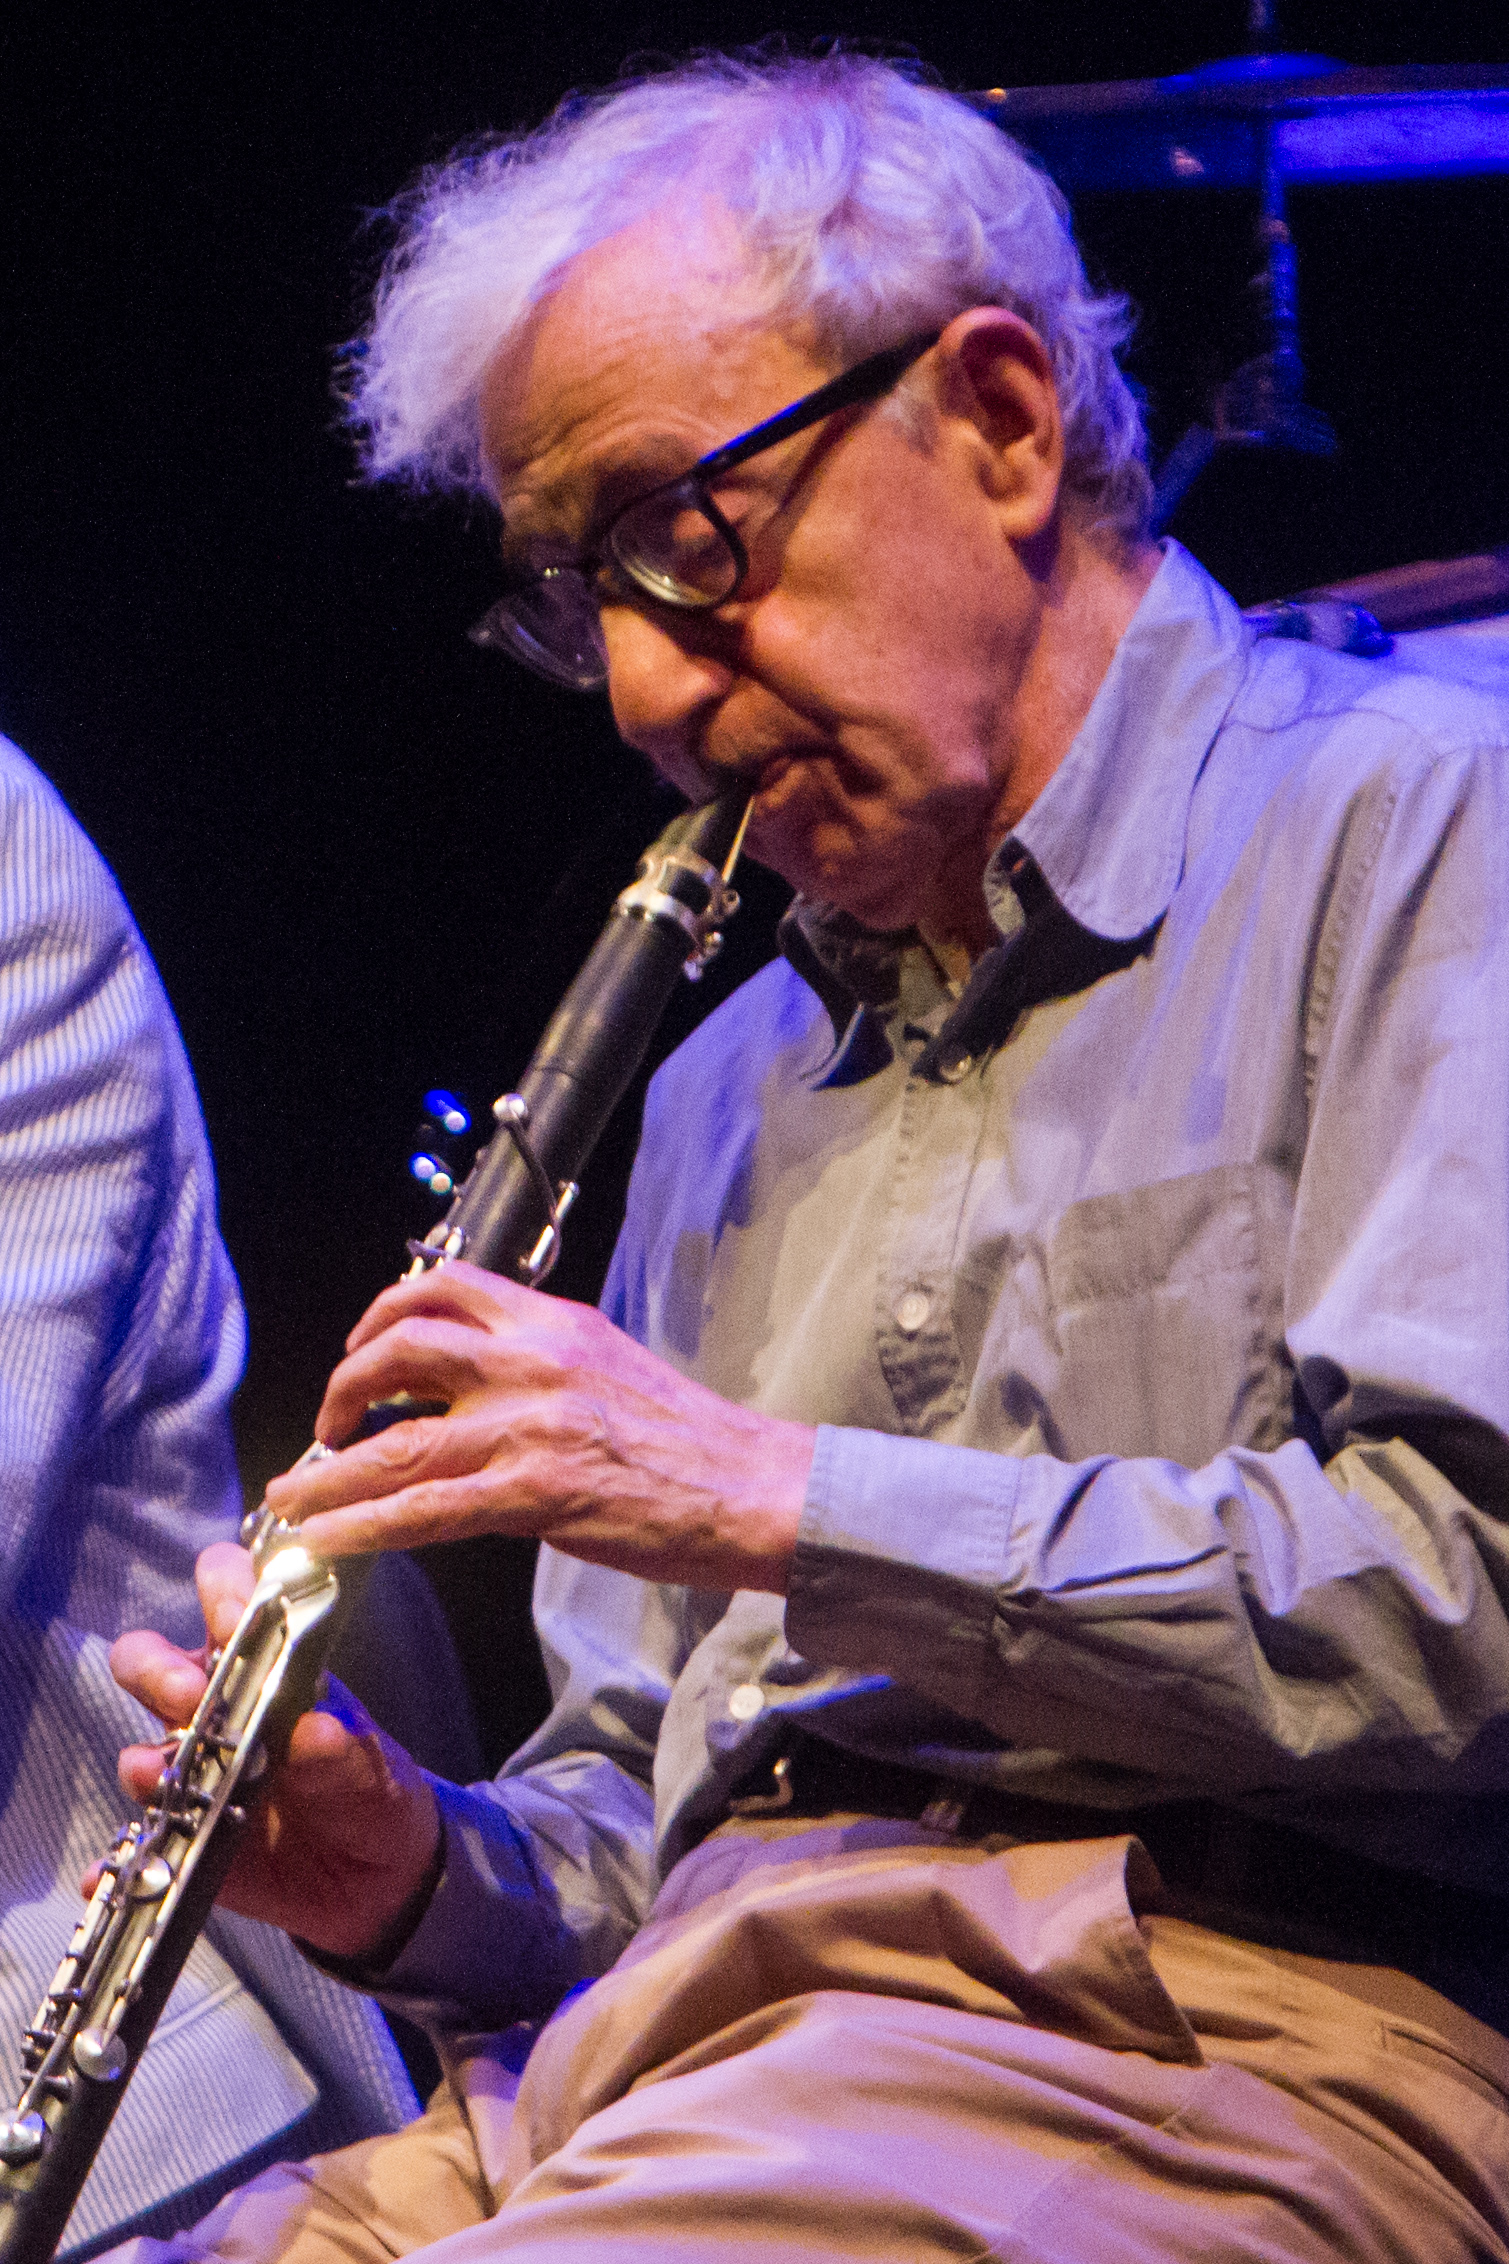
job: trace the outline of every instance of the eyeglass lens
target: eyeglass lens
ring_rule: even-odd
[[[746,562],[708,511],[697,482],[688,479],[630,506],[609,530],[608,544],[614,563],[627,578],[651,596],[669,604],[696,607],[715,605],[733,591]],[[508,596],[496,603],[472,633],[474,643],[505,652],[555,681],[580,690],[598,689],[606,681],[607,659],[596,595],[581,569],[567,565],[518,582]]]
[[[545,571],[537,580],[520,584],[510,595],[494,604],[470,633],[472,641],[482,647],[502,651],[554,681],[582,691],[598,690],[607,679],[607,656],[596,600],[578,569],[570,567]]]
[[[712,516],[698,482],[689,479],[661,490],[632,505],[615,520],[607,540],[614,560],[624,574],[649,594],[675,605],[714,606],[733,592],[745,562]]]

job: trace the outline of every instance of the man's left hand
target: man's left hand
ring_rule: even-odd
[[[303,1526],[311,1548],[328,1555],[406,1548],[488,1532],[540,1536],[568,1554],[653,1580],[710,1589],[785,1592],[815,1441],[810,1427],[737,1407],[647,1352],[592,1308],[534,1293],[463,1262],[403,1281],[380,1295],[347,1339],[347,1356],[332,1375],[316,1424],[318,1438],[333,1446],[354,1433],[368,1405],[402,1394],[448,1406],[448,1413],[406,1421],[273,1481],[266,1498],[277,1514]]]

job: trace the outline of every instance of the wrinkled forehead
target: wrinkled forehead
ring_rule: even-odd
[[[771,331],[767,295],[731,222],[714,209],[669,207],[595,245],[569,262],[527,321],[499,350],[485,374],[480,397],[483,458],[497,497],[554,487],[591,460],[656,428],[690,460],[765,413],[768,396],[780,407],[782,386],[815,365],[792,338]]]

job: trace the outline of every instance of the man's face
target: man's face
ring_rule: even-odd
[[[1037,599],[1001,528],[978,435],[964,420],[928,412],[923,362],[921,424],[875,407],[845,412],[752,461],[713,490],[750,550],[750,573],[732,601],[706,612],[684,612],[614,589],[602,606],[612,704],[619,732],[694,800],[738,777],[757,792],[749,849],[802,890],[841,905],[872,928],[910,925],[954,874],[977,875],[1007,821],[1013,703]],[[741,319],[738,252],[712,235],[689,262],[686,233],[651,220],[576,259],[521,339],[492,367],[483,394],[483,446],[502,506],[508,555],[537,567],[589,553],[612,511],[835,374],[796,341]]]

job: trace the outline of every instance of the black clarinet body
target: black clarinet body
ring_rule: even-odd
[[[265,1772],[283,1756],[298,1717],[312,1703],[336,1630],[364,1579],[363,1560],[346,1559],[338,1576],[263,1505],[245,1520],[242,1536],[257,1564],[257,1584],[189,1725],[175,1737],[151,1803],[104,1855],[99,1882],[21,2046],[22,2084],[16,2104],[0,2117],[0,2264],[48,2264],[130,2078],[227,1874]],[[679,975],[700,973],[738,902],[730,884],[748,811],[743,793],[678,817],[649,849],[548,1027],[517,1089],[495,1104],[496,1130],[446,1214],[422,1243],[409,1244],[413,1272],[464,1257],[535,1286],[551,1271],[581,1169],[642,1059]],[[411,1411],[396,1403],[374,1411],[369,1430]]]

